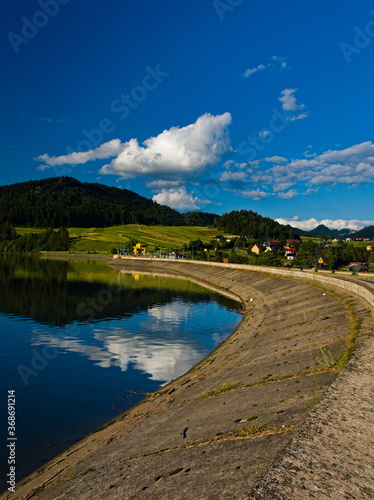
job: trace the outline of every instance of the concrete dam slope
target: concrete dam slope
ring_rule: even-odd
[[[374,475],[373,368],[374,360],[372,287],[338,279],[324,283],[311,274],[276,275],[274,270],[253,272],[247,266],[221,265],[133,258],[109,262],[121,271],[168,273],[192,278],[238,297],[243,303],[243,320],[231,336],[189,372],[147,397],[140,403],[80,441],[19,483],[14,494],[4,494],[0,498],[25,499],[165,499],[169,500],[206,499],[374,499]],[[351,291],[358,287],[361,297]]]

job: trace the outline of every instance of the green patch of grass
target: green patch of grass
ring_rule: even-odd
[[[351,334],[350,339],[346,345],[344,350],[336,362],[336,368],[341,371],[346,365],[349,361],[353,354],[357,346],[357,338],[359,333],[361,322],[360,318],[356,314],[351,304],[348,300],[345,304],[348,314],[350,318],[350,332]]]
[[[46,231],[46,228],[39,228],[21,227],[15,227],[17,234],[22,235],[36,233],[41,233]]]
[[[236,384],[229,382],[225,382],[227,383],[224,383],[216,389],[214,390],[208,390],[203,393],[200,397],[201,398],[205,398],[215,396],[234,389],[236,388]]]
[[[317,360],[319,367],[324,368],[330,368],[335,366],[336,365],[336,361],[332,355],[330,351],[320,348],[320,350],[322,357]]]
[[[246,428],[239,428],[234,431],[234,437],[244,437],[259,436],[265,434],[272,434],[284,432],[292,429],[292,427],[283,427],[272,424],[266,423],[268,424],[256,425]]]

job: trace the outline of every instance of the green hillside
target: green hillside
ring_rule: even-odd
[[[109,251],[113,248],[120,248],[132,238],[143,245],[148,245],[147,250],[153,251],[154,247],[161,247],[165,249],[176,247],[180,247],[184,244],[194,240],[201,239],[205,244],[217,235],[217,229],[198,226],[151,226],[136,224],[130,224],[121,226],[82,228],[69,228],[69,232],[71,239],[71,243],[70,247],[72,251]]]
[[[0,187],[0,224],[7,222],[17,226],[45,228],[50,227],[93,227],[135,223],[151,225],[208,225],[213,223],[216,215],[198,212],[183,214],[166,206],[161,205],[132,191],[95,183],[83,183],[71,177],[58,177],[35,181],[30,181]]]

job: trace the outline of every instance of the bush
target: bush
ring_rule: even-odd
[[[228,258],[229,259],[229,263],[246,264],[248,264],[248,258],[249,257],[236,254],[230,254]]]

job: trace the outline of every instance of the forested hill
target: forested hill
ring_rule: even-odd
[[[361,237],[368,238],[373,241],[374,237],[374,226],[368,226],[350,235],[353,238],[359,238]]]
[[[112,187],[97,183],[84,183],[70,177],[55,177],[42,180],[24,182],[0,187],[0,224],[7,223],[16,226],[55,228],[60,227],[96,227],[131,224],[137,224],[173,226],[216,226],[218,231],[224,231],[258,240],[277,239],[282,240],[298,237],[290,226],[286,227],[271,219],[247,210],[233,211],[222,216],[198,211],[181,213],[166,206],[160,205],[130,190]]]
[[[239,211],[234,211],[224,214],[215,221],[218,229],[242,236],[246,236],[252,239],[261,241],[274,239],[284,241],[287,239],[299,239],[298,235],[294,229],[290,226],[286,226],[282,225],[270,218],[261,216],[255,212],[246,210]]]
[[[212,224],[215,214],[193,213],[182,214],[166,206],[160,205],[129,190],[112,187],[96,183],[83,183],[71,177],[56,177],[37,181],[29,181],[6,186],[0,186],[0,223],[9,222],[14,225],[36,227],[94,227],[136,223],[151,225],[207,225]]]

